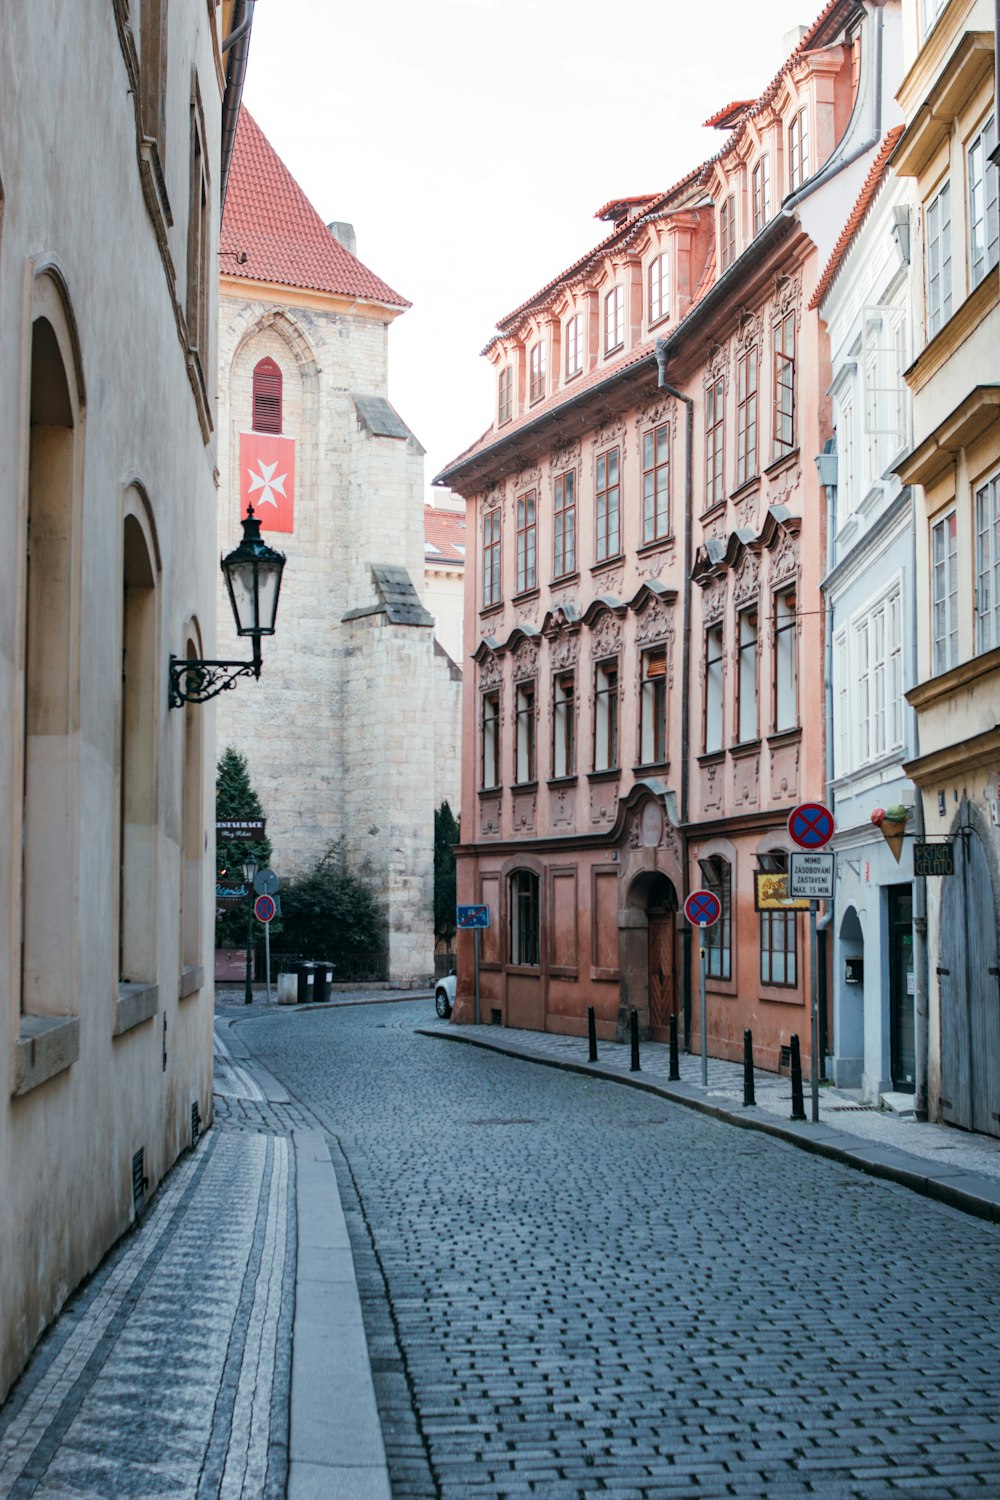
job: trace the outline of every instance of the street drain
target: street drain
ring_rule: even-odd
[[[829,1112],[878,1112],[879,1106],[871,1104],[842,1104],[828,1106]]]

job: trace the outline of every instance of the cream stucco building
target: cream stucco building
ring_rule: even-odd
[[[435,652],[433,615],[424,607],[423,449],[388,401],[388,328],[409,304],[357,258],[350,224],[325,225],[251,117],[242,113],[221,245],[220,408],[221,539],[237,529],[243,501],[254,496],[267,539],[287,554],[277,632],[266,648],[263,678],[255,690],[227,696],[219,711],[219,743],[240,749],[267,814],[274,868],[284,877],[299,873],[341,840],[348,863],[372,875],[385,919],[386,979],[405,986],[433,973],[432,864],[436,724],[440,690],[458,699],[447,659]],[[250,479],[257,451],[273,453],[275,492]],[[253,446],[274,439],[283,445],[270,450]]]
[[[169,657],[214,655],[216,488],[215,484],[216,252],[225,155],[219,147],[238,110],[249,31],[224,52],[222,42],[250,16],[243,0],[119,0],[115,5],[63,7],[6,6],[0,68],[0,433],[8,471],[0,501],[4,547],[0,568],[0,762],[0,1057],[5,1085],[0,1113],[0,1400],[70,1291],[141,1211],[145,1200],[212,1112],[211,919],[212,709],[168,709]]]
[[[913,287],[915,348],[906,377],[913,399],[913,443],[898,472],[916,491],[916,568],[918,584],[918,675],[907,699],[917,713],[918,752],[905,768],[920,789],[927,838],[954,851],[954,874],[927,877],[929,979],[927,1012],[917,1017],[928,1038],[928,1113],[933,1118],[1000,1135],[1000,630],[1000,323],[995,8],[988,0],[907,0],[908,69],[899,92],[907,126],[891,163],[898,175],[912,179],[917,205],[908,246]]]

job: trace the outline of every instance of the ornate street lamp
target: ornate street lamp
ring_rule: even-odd
[[[260,536],[260,523],[249,505],[240,544],[219,562],[225,577],[238,635],[252,638],[253,656],[250,662],[170,658],[169,687],[169,707],[179,707],[186,703],[204,703],[224,690],[233,689],[238,678],[251,675],[258,679],[261,671],[260,637],[273,635],[285,557],[267,544]]]
[[[243,862],[244,881],[249,888],[247,930],[246,965],[245,1004],[252,1004],[252,950],[254,899],[255,898],[254,883],[258,868],[256,858],[250,853]]]

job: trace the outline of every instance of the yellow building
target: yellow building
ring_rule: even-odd
[[[954,873],[927,877],[929,981],[927,1014],[916,1019],[927,1032],[929,1117],[1000,1135],[1000,973],[998,969],[998,914],[1000,910],[1000,325],[994,5],[989,0],[910,0],[907,16],[912,61],[898,95],[907,123],[891,164],[897,173],[915,180],[919,210],[900,231],[908,236],[913,293],[915,358],[905,376],[913,394],[913,445],[898,471],[916,490],[918,681],[906,696],[918,715],[919,752],[905,768],[921,790],[926,841],[953,845]]]

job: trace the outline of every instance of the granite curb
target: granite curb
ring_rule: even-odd
[[[760,1113],[755,1106],[731,1107],[709,1100],[703,1087],[686,1082],[664,1082],[597,1063],[549,1055],[524,1042],[512,1040],[509,1032],[500,1037],[469,1034],[455,1026],[417,1027],[419,1035],[475,1046],[523,1060],[606,1080],[650,1093],[737,1127],[763,1133],[794,1146],[892,1182],[981,1219],[1000,1224],[1000,1182],[974,1172],[942,1166],[896,1147],[864,1140],[828,1124],[787,1120]]]

